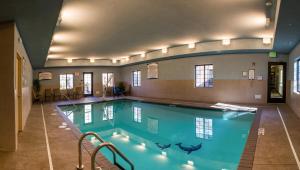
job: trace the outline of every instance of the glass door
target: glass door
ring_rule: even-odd
[[[268,102],[271,103],[285,103],[286,93],[286,63],[282,62],[270,62],[268,66]]]
[[[93,73],[89,72],[90,73],[83,73],[83,80],[84,90],[84,94],[85,96],[89,96],[93,95]]]

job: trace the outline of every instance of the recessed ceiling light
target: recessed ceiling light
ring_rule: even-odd
[[[168,48],[166,47],[164,48],[162,48],[162,53],[164,53],[164,54],[168,52]]]
[[[72,59],[70,58],[68,59],[67,60],[68,63],[72,63]]]
[[[90,60],[91,63],[94,63],[95,61],[94,57],[93,59],[92,57]]]
[[[230,39],[223,39],[222,41],[222,45],[226,46],[230,45],[231,41]]]
[[[144,51],[142,54],[141,52],[141,56],[143,59],[146,55],[146,53]]]
[[[67,47],[59,46],[52,46],[49,48],[49,52],[62,52],[67,50],[68,48]]]
[[[64,40],[64,36],[61,34],[56,33],[55,35],[54,33],[53,40],[56,41],[60,41]]]
[[[112,59],[112,63],[117,63],[117,60],[116,59]]]
[[[263,37],[263,44],[271,44],[272,40],[273,39],[269,37],[265,37],[264,39]]]
[[[195,48],[196,44],[194,43],[189,43],[188,46],[188,48],[193,49],[191,48]]]
[[[265,25],[268,26],[270,25],[271,21],[271,19],[270,18],[266,18],[266,22]]]
[[[264,4],[266,4],[266,6],[272,6],[272,2],[270,1],[268,1]]]

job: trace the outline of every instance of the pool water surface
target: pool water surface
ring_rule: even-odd
[[[82,104],[66,106],[60,106],[61,110],[76,127],[83,133],[91,131],[98,133],[103,139],[112,143],[132,161],[136,170],[180,170],[184,169],[213,170],[232,170],[237,169],[255,114],[254,112],[229,111],[179,107],[172,105],[165,105],[141,102],[130,100],[116,100],[107,102],[88,104]],[[101,152],[111,161],[113,155],[104,148]],[[118,162],[128,170],[130,166],[118,156]],[[95,145],[100,144],[93,138],[87,138]]]

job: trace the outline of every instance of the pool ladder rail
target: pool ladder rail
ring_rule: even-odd
[[[113,156],[113,164],[122,170],[124,170],[126,169],[119,164],[118,163],[116,159],[116,154],[117,154],[130,165],[131,170],[134,170],[134,166],[132,162],[121,152],[112,144],[104,141],[97,133],[91,132],[86,132],[88,133],[84,133],[80,138],[78,144],[78,159],[79,163],[77,167],[77,170],[84,170],[84,166],[82,162],[82,143],[84,139],[88,136],[94,136],[97,140],[101,142],[101,144],[96,147],[93,152],[91,156],[91,170],[97,170],[100,168],[96,168],[95,164],[96,162],[96,156],[99,151],[103,148],[106,148],[112,152]]]

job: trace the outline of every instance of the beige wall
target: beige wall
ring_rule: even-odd
[[[206,102],[220,102],[243,103],[252,103],[263,104],[267,102],[267,85],[268,63],[270,61],[282,61],[286,62],[288,59],[287,55],[272,59],[268,57],[268,54],[229,54],[225,55],[203,56],[162,61],[158,62],[159,66],[159,79],[154,80],[152,79],[147,79],[147,65],[144,64],[122,67],[120,73],[123,80],[131,84],[131,72],[138,69],[142,71],[142,87],[132,87],[132,94],[136,96],[177,99]],[[214,64],[214,75],[215,79],[213,88],[194,88],[194,69],[195,65],[199,65],[202,64]],[[247,71],[250,69],[255,69],[257,76],[262,76],[264,80],[248,80],[248,77],[242,77],[242,71]],[[256,94],[262,95],[261,99],[254,99]]]
[[[15,51],[14,55],[16,60],[17,54],[21,57],[23,58],[23,68],[22,73],[23,71],[22,80],[22,103],[23,101],[22,108],[22,116],[23,114],[22,121],[22,129],[24,129],[25,124],[31,109],[32,101],[32,75],[33,73],[31,64],[26,51],[22,42],[18,29],[15,26],[15,34],[14,38],[15,44]]]
[[[40,69],[34,70],[34,78],[37,79],[38,77],[38,73],[41,72],[51,72],[54,79],[50,80],[42,80],[41,83],[41,93],[43,96],[44,92],[44,88],[59,88],[59,75],[62,74],[66,73],[70,73],[75,74],[73,73],[78,72],[81,74],[78,76],[74,76],[74,87],[78,86],[82,86],[83,82],[83,72],[93,72],[93,88],[94,96],[102,96],[103,87],[102,86],[102,73],[105,73],[110,72],[114,73],[115,81],[117,83],[120,79],[120,75],[119,71],[120,69],[116,67],[75,67],[71,68],[56,68]]]
[[[296,84],[295,74],[294,74],[296,70],[295,65],[294,67],[295,60],[299,58],[300,56],[300,44],[298,44],[298,46],[290,53],[289,62],[289,84],[288,99],[287,103],[288,103],[290,107],[294,110],[299,117],[300,115],[300,106],[299,108],[300,100],[300,94],[297,92],[296,92],[294,88],[296,87],[295,82]]]
[[[1,59],[0,66],[0,77],[2,81],[0,91],[0,130],[1,137],[0,144],[0,150],[7,151],[15,151],[17,148],[18,124],[18,115],[16,105],[17,100],[16,87],[16,62],[17,50],[21,56],[24,57],[24,61],[27,61],[23,64],[24,70],[23,81],[28,83],[24,83],[22,88],[23,98],[24,103],[23,104],[24,111],[23,112],[23,127],[25,123],[31,107],[31,92],[30,92],[32,80],[31,79],[32,72],[31,66],[23,46],[22,43],[18,43],[17,40],[19,36],[18,32],[14,23],[4,23],[0,25],[0,55]]]

